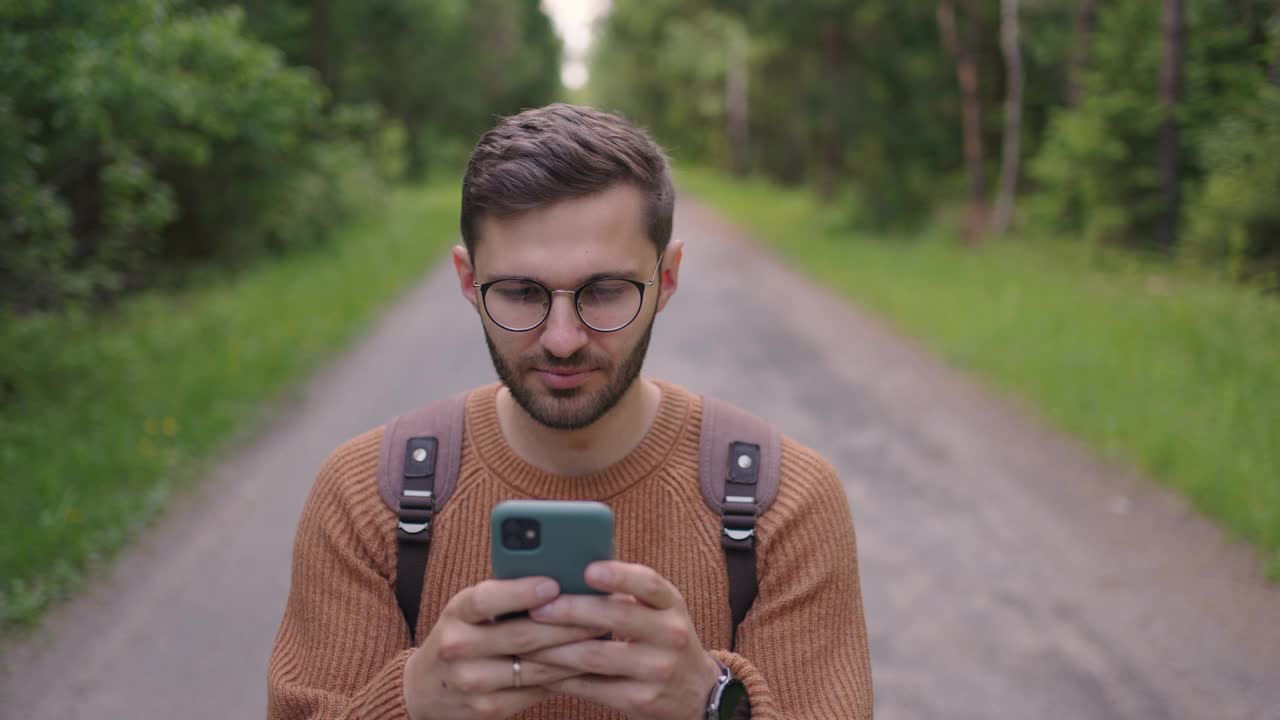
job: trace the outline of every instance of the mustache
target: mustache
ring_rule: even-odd
[[[575,369],[587,367],[596,368],[603,368],[608,366],[606,360],[588,353],[578,352],[566,358],[557,357],[544,351],[533,357],[524,360],[521,364],[524,369],[538,368],[553,369]]]

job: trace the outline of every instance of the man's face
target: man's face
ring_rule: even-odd
[[[643,364],[654,320],[676,288],[676,275],[682,250],[679,241],[670,242],[657,282],[645,289],[639,316],[622,330],[598,333],[580,321],[570,294],[554,294],[547,320],[532,330],[517,333],[498,327],[480,305],[480,291],[471,284],[512,277],[534,279],[553,290],[571,290],[601,274],[648,283],[653,277],[659,254],[645,231],[643,194],[625,183],[593,195],[568,200],[506,218],[483,217],[478,224],[475,258],[467,258],[465,248],[455,248],[455,263],[464,293],[480,313],[487,343],[497,373],[520,406],[539,423],[558,430],[587,427],[609,411],[635,382]]]

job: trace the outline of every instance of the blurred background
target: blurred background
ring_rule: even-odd
[[[1166,486],[1250,553],[1257,588],[1271,588],[1280,571],[1280,5],[1273,0],[51,0],[0,0],[0,625],[7,636],[29,634],[56,605],[84,591],[90,578],[243,439],[277,416],[271,408],[368,330],[438,262],[456,237],[459,180],[474,141],[501,116],[557,100],[621,111],[668,148],[687,199],[744,229],[788,266],[859,305],[1090,449]]]

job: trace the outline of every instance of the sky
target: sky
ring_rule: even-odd
[[[564,43],[565,51],[562,69],[562,80],[567,88],[576,89],[583,86],[587,79],[586,54],[589,48],[591,39],[591,24],[597,18],[607,12],[610,0],[542,0],[542,8],[550,16],[557,31]]]

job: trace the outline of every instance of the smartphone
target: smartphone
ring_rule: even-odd
[[[592,562],[614,559],[614,513],[607,505],[598,502],[576,501],[515,500],[499,503],[491,512],[491,553],[495,578],[510,579],[531,576],[545,576],[553,578],[559,585],[563,594],[604,594],[586,585],[584,577],[585,570]]]

